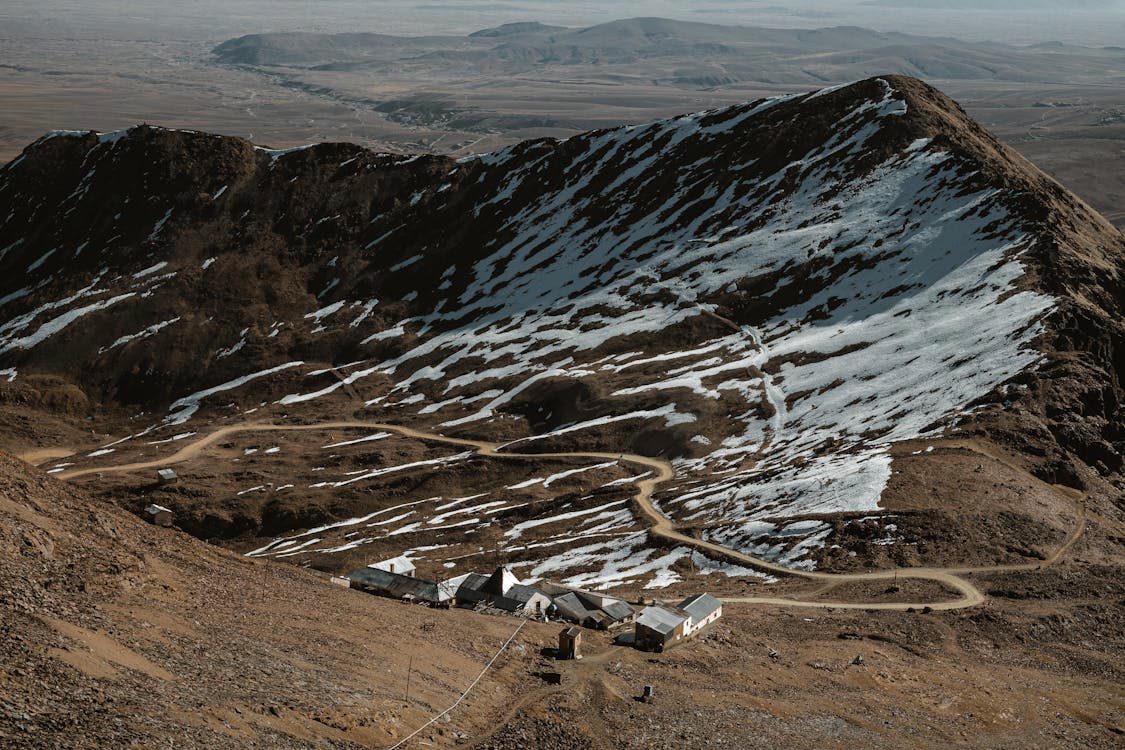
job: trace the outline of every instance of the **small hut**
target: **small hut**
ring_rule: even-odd
[[[635,647],[642,650],[661,652],[682,639],[690,625],[691,619],[687,614],[666,606],[653,605],[645,608],[635,622]]]
[[[572,626],[564,629],[560,632],[559,637],[558,658],[561,660],[576,660],[582,658],[580,650],[582,634],[582,628]]]
[[[165,468],[157,471],[158,480],[161,485],[166,485],[175,484],[179,478],[176,472],[169,468]]]
[[[151,504],[145,508],[145,516],[149,522],[155,525],[166,527],[172,526],[173,520],[173,512],[168,508],[155,504]]]

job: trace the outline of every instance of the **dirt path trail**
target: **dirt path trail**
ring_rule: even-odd
[[[164,467],[190,460],[209,447],[234,435],[249,432],[284,432],[362,429],[391,432],[402,436],[474,449],[478,455],[499,458],[577,458],[620,461],[653,469],[651,476],[636,481],[637,492],[633,499],[637,510],[651,523],[648,533],[767,572],[831,584],[854,582],[921,580],[938,582],[958,592],[960,597],[951,600],[881,603],[846,601],[818,601],[773,597],[725,597],[724,602],[813,608],[896,610],[918,609],[953,610],[981,605],[987,598],[978,588],[960,576],[988,572],[1029,571],[1055,564],[1080,537],[1086,526],[1085,513],[1064,544],[1042,563],[972,568],[906,568],[857,573],[827,573],[789,568],[749,555],[737,550],[683,534],[654,504],[652,498],[658,486],[674,477],[674,469],[669,461],[639,455],[598,452],[518,453],[501,451],[501,444],[478,440],[451,437],[399,425],[360,421],[335,421],[304,425],[279,425],[264,423],[248,423],[221,428],[161,459],[112,466],[80,469],[58,474],[59,479],[74,479],[95,474],[119,473]]]
[[[74,455],[75,451],[65,448],[46,448],[33,450],[17,455],[18,459],[32,465],[37,466],[51,460],[58,459],[64,459]]]

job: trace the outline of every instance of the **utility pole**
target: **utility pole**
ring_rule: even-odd
[[[406,694],[405,703],[409,707],[410,699],[409,695],[411,678],[413,657],[411,654],[409,661],[406,685]]]

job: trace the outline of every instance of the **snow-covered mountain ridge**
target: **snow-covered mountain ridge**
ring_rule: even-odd
[[[1122,235],[970,122],[951,101],[917,81],[892,77],[557,141],[535,141],[464,161],[371,153],[343,143],[272,152],[235,139],[143,127],[116,134],[52,134],[0,172],[0,368],[13,381],[47,375],[64,377],[98,401],[148,411],[129,431],[151,441],[200,428],[204,417],[297,416],[306,420],[342,413],[508,442],[519,452],[581,449],[662,455],[674,460],[678,476],[656,496],[661,511],[713,541],[793,566],[812,567],[840,519],[881,519],[893,445],[959,428],[1008,435],[1033,447],[1043,477],[1076,483],[1092,469],[1110,476],[1121,470],[1120,298]],[[516,555],[537,576],[583,568],[582,583],[632,581],[605,559],[664,574],[678,557],[645,550],[626,507],[591,505],[600,523],[596,541],[577,529],[556,554],[527,545]],[[466,531],[505,527],[484,502]],[[508,541],[556,516],[545,501]],[[309,482],[309,490],[356,487],[355,475]],[[454,455],[423,461],[427,468],[467,459]]]

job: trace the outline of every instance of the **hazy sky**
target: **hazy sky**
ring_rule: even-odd
[[[0,6],[0,38],[84,39],[217,41],[247,33],[284,30],[347,31],[379,31],[398,34],[461,33],[507,22],[530,20],[577,26],[636,16],[660,16],[713,23],[806,28],[856,24],[879,30],[954,36],[971,40],[994,39],[1019,43],[1058,41],[1096,45],[1125,44],[1125,0],[679,0],[640,0],[635,2],[516,0],[418,0],[181,0],[5,0]],[[965,10],[966,6],[993,10]]]

